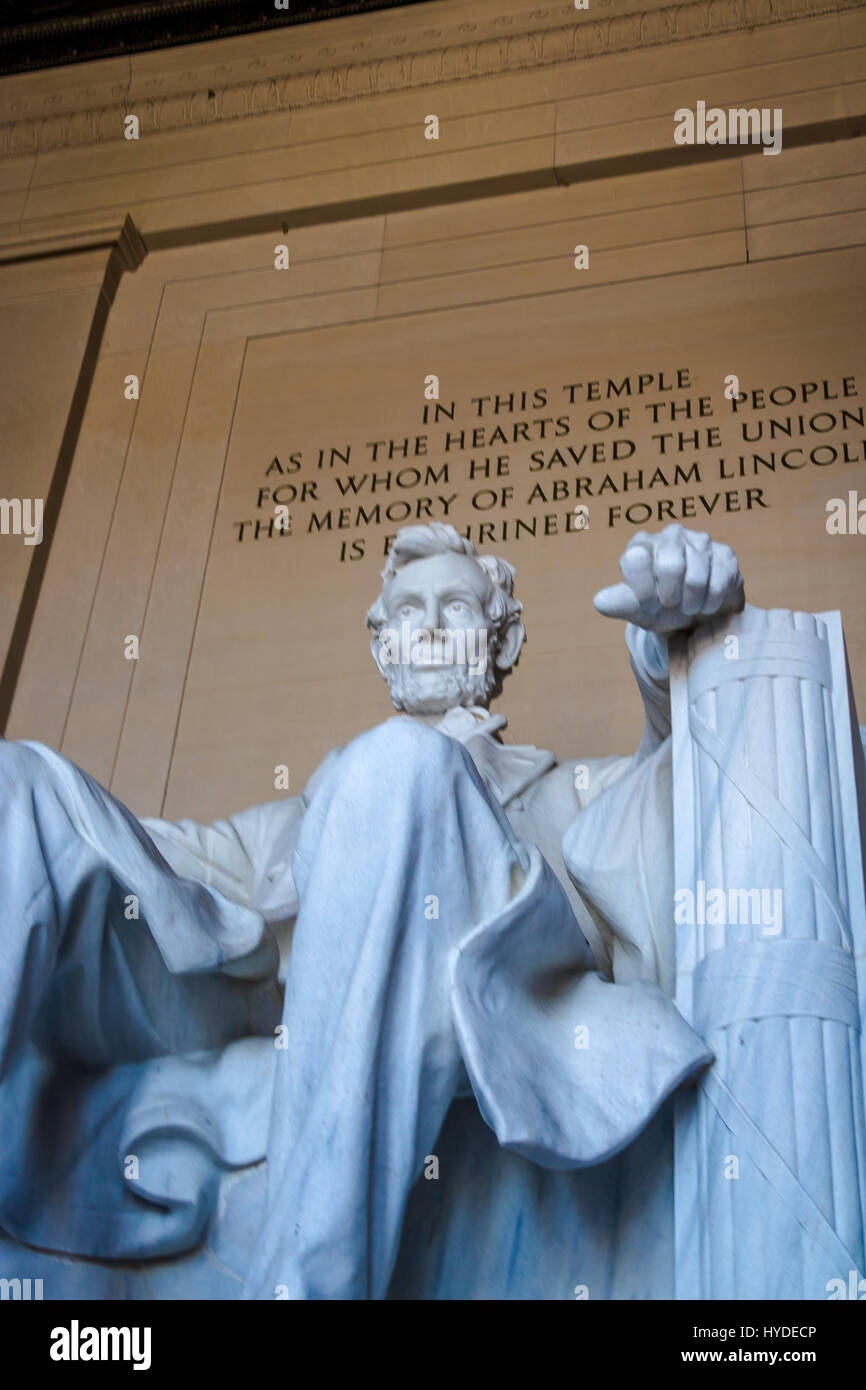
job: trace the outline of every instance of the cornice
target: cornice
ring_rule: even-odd
[[[121,138],[123,114],[134,110],[147,132],[167,132],[385,94],[439,86],[444,83],[543,68],[570,61],[862,9],[865,0],[687,0],[671,5],[658,0],[589,0],[588,10],[575,10],[572,0],[531,8],[527,0],[473,5],[438,0],[408,9],[331,22],[324,47],[322,25],[308,25],[144,55],[132,60],[112,59],[51,73],[17,75],[0,80],[0,154],[17,154],[109,142]]]
[[[302,24],[319,23],[415,3],[419,0],[292,0],[288,8],[276,9],[274,5],[237,4],[237,0],[110,0],[105,7],[97,0],[85,0],[80,4],[57,4],[57,0],[44,0],[36,7],[31,0],[31,13],[25,21],[21,19],[21,0],[2,0],[0,7],[0,74],[24,73],[97,61],[109,56],[122,56],[189,45],[218,34],[220,39]]]
[[[146,247],[132,219],[128,215],[124,221],[114,220],[79,228],[67,227],[20,237],[4,237],[0,233],[0,263],[90,251],[102,248],[116,248],[120,266],[126,270],[135,270],[142,262],[146,253]]]

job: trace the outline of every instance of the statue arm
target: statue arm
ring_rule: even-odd
[[[203,825],[187,819],[174,822],[156,818],[145,818],[140,822],[174,872],[210,887],[232,901],[257,911],[267,925],[262,941],[252,954],[222,967],[223,973],[247,977],[270,976],[274,970],[281,982],[285,979],[298,900],[292,873],[292,857],[304,809],[301,796],[290,800],[251,807],[227,818]]]
[[[280,953],[279,979],[284,980],[291,948],[292,932],[299,905],[291,864],[304,815],[321,778],[336,755],[335,749],[316,770],[301,796],[254,806],[205,826],[188,819],[173,821],[156,818],[142,818],[141,824],[173,870],[180,875],[212,887],[227,898],[259,912],[270,929]]]
[[[636,762],[650,756],[670,734],[669,681],[667,646],[667,634],[688,630],[725,613],[741,613],[745,604],[744,585],[735,553],[725,544],[714,542],[705,532],[692,532],[674,522],[656,535],[636,532],[619,561],[623,582],[596,593],[594,604],[598,613],[627,622],[626,638],[632,665],[645,705],[646,723]]]
[[[651,755],[671,733],[670,694],[667,640],[662,636],[628,622],[626,629],[626,640],[631,664],[644,704],[645,720],[642,738],[634,760],[640,761]]]
[[[173,870],[178,874],[214,888],[231,900],[252,908],[254,897],[254,869],[248,846],[233,824],[231,818],[204,825],[188,819],[173,821],[157,818],[141,818],[140,822]]]
[[[291,860],[304,808],[303,797],[255,806],[209,824],[200,824],[189,819],[171,821],[155,818],[143,818],[140,822],[175,872],[215,889],[230,900],[260,911],[267,921],[280,920],[294,916],[297,910],[297,899],[291,872]]]

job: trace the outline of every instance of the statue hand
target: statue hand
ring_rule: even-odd
[[[618,618],[661,635],[692,627],[709,618],[727,612],[741,612],[745,604],[744,585],[735,554],[728,545],[713,542],[707,533],[691,531],[673,522],[656,535],[639,532],[631,539],[619,562],[624,582],[601,590],[594,598],[595,608],[605,616]]]

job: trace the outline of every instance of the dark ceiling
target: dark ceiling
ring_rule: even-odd
[[[423,0],[289,0],[290,9],[276,9],[275,0],[244,0],[233,3],[221,0],[93,0],[0,0],[0,74],[30,71],[202,41],[251,32],[415,4]]]

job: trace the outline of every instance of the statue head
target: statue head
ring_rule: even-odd
[[[503,680],[517,662],[525,637],[521,605],[513,596],[515,569],[503,559],[482,555],[450,525],[435,522],[428,525],[401,528],[392,546],[382,576],[382,592],[365,617],[371,633],[371,649],[379,670],[388,683],[394,708],[415,715],[442,713],[455,706],[487,706],[501,691]]]

